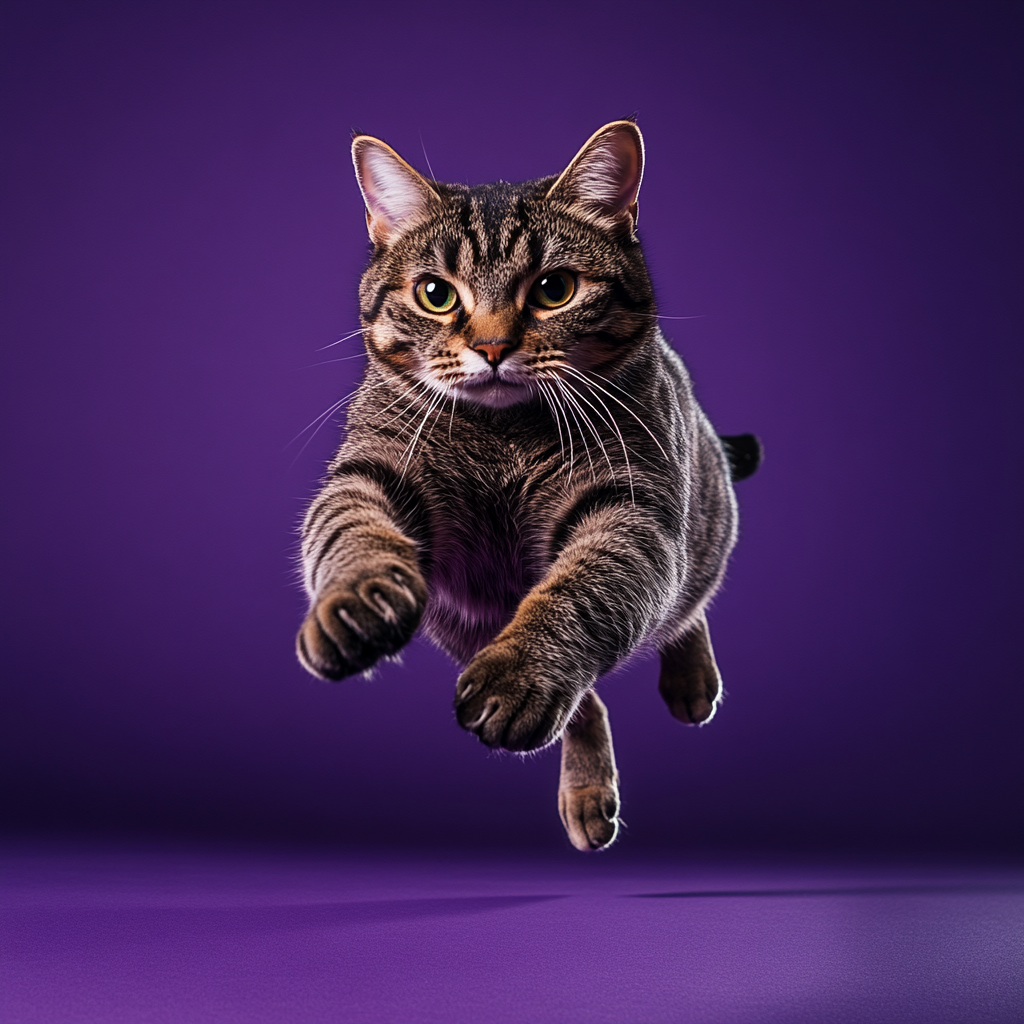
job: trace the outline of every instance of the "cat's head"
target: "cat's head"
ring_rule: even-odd
[[[427,181],[384,142],[364,134],[354,137],[352,153],[374,251],[362,281],[360,299],[364,339],[370,353],[386,371],[433,393],[495,407],[509,406],[542,395],[556,376],[568,380],[584,372],[612,376],[654,332],[652,289],[635,232],[644,153],[641,132],[632,121],[616,121],[596,131],[561,175],[519,184],[499,183],[472,187]]]

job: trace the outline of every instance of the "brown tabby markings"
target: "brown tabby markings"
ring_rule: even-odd
[[[720,581],[735,538],[736,512],[725,451],[692,395],[687,371],[660,334],[649,276],[634,232],[643,159],[642,138],[633,122],[612,122],[593,136],[559,178],[471,187],[427,182],[385,144],[364,135],[354,139],[353,152],[375,250],[359,289],[363,335],[370,358],[363,384],[350,408],[346,437],[304,522],[302,556],[311,609],[298,637],[298,657],[315,675],[339,680],[399,651],[419,627],[465,668],[456,685],[457,720],[488,745],[524,752],[563,739],[559,809],[572,844],[583,850],[609,845],[618,831],[618,781],[606,710],[592,689],[597,678],[643,646],[662,651],[661,691],[676,718],[690,723],[710,720],[722,693],[703,613]],[[425,280],[443,297],[450,286],[458,295],[450,310],[432,313],[416,295]],[[550,299],[568,280],[572,297]]]

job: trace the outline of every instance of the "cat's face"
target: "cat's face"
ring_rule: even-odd
[[[595,134],[561,176],[515,185],[503,183],[472,187],[427,182],[380,140],[358,135],[353,144],[354,163],[367,206],[367,222],[375,250],[360,290],[364,338],[371,356],[408,386],[443,399],[452,397],[494,407],[510,406],[544,394],[554,378],[584,373],[613,374],[654,327],[651,287],[634,230],[643,156],[640,132],[631,122],[614,122]]]

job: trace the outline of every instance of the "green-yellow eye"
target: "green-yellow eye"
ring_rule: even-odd
[[[435,277],[427,277],[417,283],[414,290],[416,298],[421,307],[430,313],[441,314],[451,311],[457,303],[458,295],[454,287],[447,282]]]
[[[565,271],[555,271],[544,275],[535,282],[530,293],[530,300],[534,305],[547,309],[559,308],[569,302],[576,290],[576,283],[573,275]]]

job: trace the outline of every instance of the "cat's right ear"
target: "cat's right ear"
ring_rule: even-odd
[[[367,210],[367,225],[371,240],[377,245],[385,245],[399,232],[424,218],[439,201],[439,197],[425,179],[384,142],[368,135],[356,135],[352,144],[352,157],[357,179]]]

